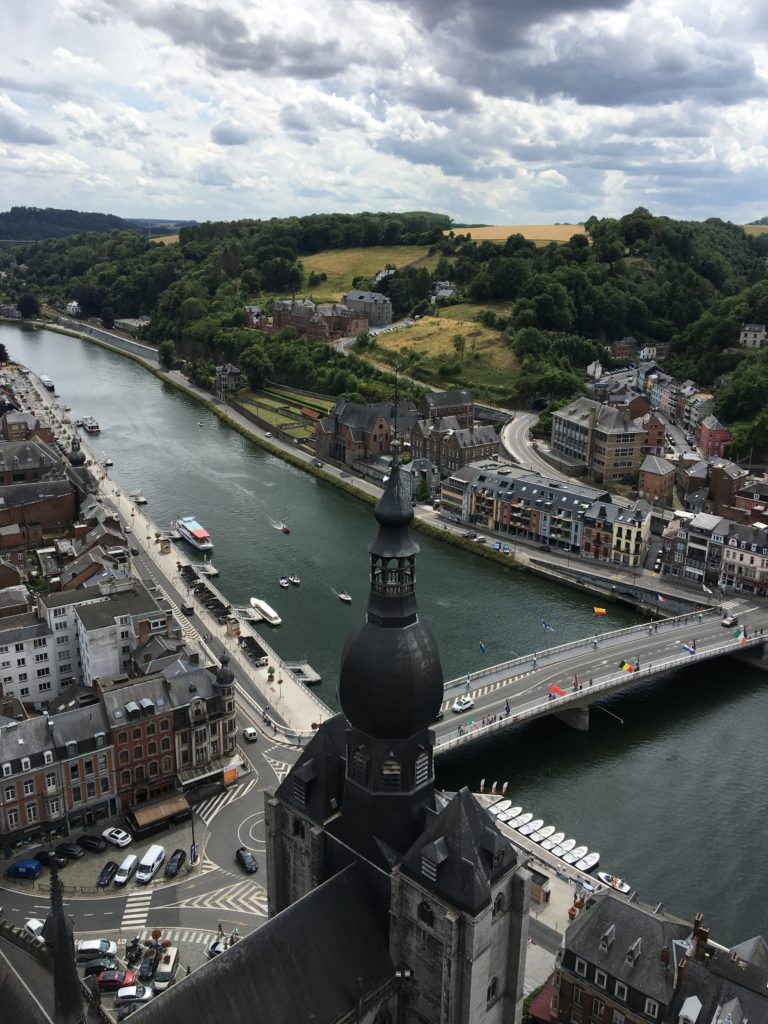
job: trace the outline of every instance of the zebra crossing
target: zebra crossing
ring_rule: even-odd
[[[269,765],[277,778],[278,783],[282,783],[285,778],[293,766],[287,762],[273,758],[264,753],[263,755],[264,759]]]
[[[162,928],[163,933],[162,938],[169,941],[174,945],[178,946],[184,944],[203,944],[207,945],[213,942],[219,933],[214,930],[184,929],[173,929]],[[138,933],[140,941],[146,941],[151,938],[151,930],[146,929]]]
[[[142,928],[146,922],[152,899],[152,893],[134,893],[128,896],[121,924],[121,928],[133,930]]]
[[[229,788],[224,792],[195,806],[194,810],[206,825],[209,825],[218,812],[231,803],[247,795],[257,783],[254,779],[238,784]]]
[[[267,917],[267,892],[262,886],[255,882],[245,882],[241,881],[227,887],[191,897],[178,903],[179,907],[253,914],[263,917]]]

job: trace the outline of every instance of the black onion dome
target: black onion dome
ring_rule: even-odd
[[[221,666],[217,671],[215,679],[216,685],[223,688],[232,686],[235,678],[233,671],[229,667],[230,658],[228,653],[223,652],[220,658]]]
[[[339,684],[339,696],[344,713],[351,725],[374,738],[407,738],[426,728],[437,715],[443,696],[443,674],[437,647],[430,629],[418,618],[415,595],[415,557],[419,549],[409,530],[413,515],[409,485],[398,467],[397,447],[393,444],[394,456],[389,479],[375,510],[375,516],[380,525],[378,535],[369,548],[371,556],[371,586],[365,624],[348,638],[343,656]]]
[[[434,721],[444,696],[443,675],[437,644],[428,625],[418,621],[404,628],[392,629],[367,621],[358,631],[350,636],[345,647],[340,675],[339,694],[343,711],[350,724],[372,737],[387,739],[406,738],[420,732]]]
[[[71,465],[76,466],[83,466],[87,460],[86,454],[82,450],[80,447],[79,439],[75,437],[72,444],[72,448],[67,457]]]

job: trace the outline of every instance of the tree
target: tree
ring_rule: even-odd
[[[245,374],[251,389],[255,391],[261,390],[269,377],[274,373],[273,365],[262,349],[256,345],[252,345],[242,353],[240,361],[241,368]]]
[[[174,342],[170,340],[166,340],[161,343],[158,348],[158,355],[161,366],[165,369],[171,369],[174,364],[176,356],[176,350]]]
[[[102,325],[106,328],[109,329],[113,328],[115,319],[113,310],[109,305],[102,308],[100,317]]]
[[[452,343],[458,357],[462,362],[464,358],[466,347],[466,340],[462,334],[459,333],[453,336]]]
[[[41,307],[38,297],[33,292],[25,292],[19,298],[17,304],[18,309],[24,319],[34,319],[39,315]]]
[[[9,361],[8,353],[5,345],[0,342],[0,363],[4,364]]]

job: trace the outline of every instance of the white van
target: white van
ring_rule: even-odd
[[[125,886],[137,869],[139,862],[138,856],[130,853],[123,861],[115,875],[114,882],[115,886]]]
[[[136,878],[137,883],[142,884],[147,884],[154,876],[165,860],[165,852],[164,847],[157,845],[152,845],[142,857],[137,871]]]
[[[176,972],[178,965],[178,949],[172,946],[162,950],[160,962],[156,969],[154,977],[154,987],[155,991],[161,991],[165,989],[174,981]]]

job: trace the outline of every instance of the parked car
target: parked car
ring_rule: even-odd
[[[324,466],[323,462],[319,460],[314,460],[314,463],[315,467],[319,468],[323,468]]]
[[[10,878],[27,879],[33,880],[38,878],[42,870],[42,865],[39,860],[28,858],[23,858],[15,861],[10,865],[6,871],[6,875]]]
[[[266,433],[265,431],[265,437],[268,438],[272,438],[272,436],[273,436],[271,432],[267,431]]]
[[[241,847],[236,850],[235,859],[238,865],[247,873],[255,873],[258,869],[258,865],[255,856],[250,850],[245,847]]]
[[[107,956],[116,957],[117,953],[117,947],[115,942],[107,939],[85,939],[77,942],[76,947],[76,958],[78,962],[84,962]]]
[[[732,627],[738,624],[738,616],[734,615],[729,615],[722,619],[721,624],[725,628]]]
[[[101,991],[116,991],[127,985],[133,985],[135,982],[135,974],[125,969],[113,969],[102,971],[97,977],[98,986]]]
[[[86,851],[76,843],[68,842],[60,844],[56,848],[56,853],[62,856],[73,860],[82,858]]]
[[[45,866],[51,866],[52,862],[58,868],[64,867],[68,862],[68,858],[59,854],[53,850],[40,849],[30,856]]]
[[[244,739],[248,742],[256,742],[258,739],[258,734],[257,730],[253,727],[245,727],[243,730],[243,735]]]
[[[227,949],[227,941],[222,938],[218,938],[207,950],[207,956],[212,959]]]
[[[474,707],[474,699],[467,694],[464,694],[457,698],[452,707],[452,713],[461,713]]]
[[[175,849],[166,865],[165,872],[166,877],[175,877],[183,866],[186,860],[186,852],[182,849]]]
[[[77,839],[77,843],[81,848],[95,852],[103,852],[107,847],[107,841],[103,836],[88,834],[84,834]]]
[[[102,868],[97,880],[97,887],[105,887],[109,886],[118,870],[119,864],[115,861],[110,860],[106,862]]]
[[[156,970],[160,957],[160,953],[154,949],[149,949],[141,962],[138,972],[138,981],[144,983],[151,982]]]
[[[124,847],[128,845],[132,842],[132,837],[122,829],[111,827],[104,830],[102,833],[103,838],[108,842],[119,847]]]
[[[133,1014],[136,1010],[140,1008],[142,1004],[138,1002],[128,1003],[117,1007],[117,1021],[121,1022]]]
[[[115,957],[100,957],[88,962],[84,966],[84,978],[92,975],[97,976],[107,970],[120,970],[120,965],[119,960]]]
[[[44,926],[44,921],[33,918],[28,920],[25,922],[24,929],[27,934],[31,936],[37,944],[42,945],[45,941],[42,934]]]
[[[115,999],[115,1007],[123,1006],[127,1004],[141,1004],[151,999],[154,993],[152,987],[139,984],[126,986],[118,990]]]

